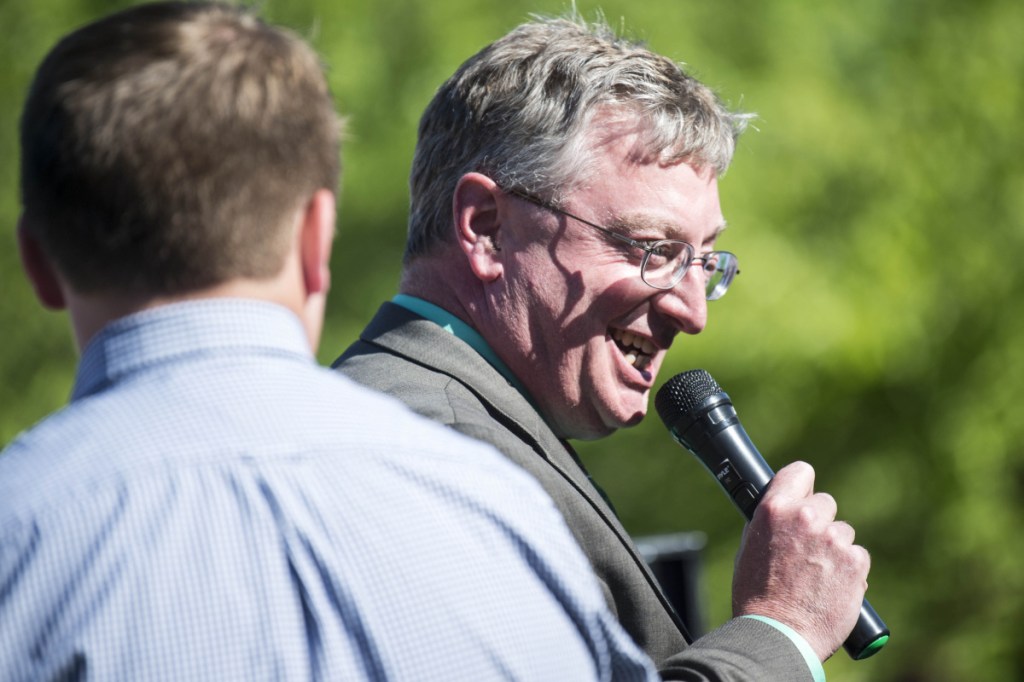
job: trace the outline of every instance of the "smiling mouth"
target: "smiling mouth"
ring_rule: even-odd
[[[639,371],[645,371],[652,361],[656,348],[652,342],[648,339],[630,332],[617,329],[612,329],[610,334],[627,362]]]

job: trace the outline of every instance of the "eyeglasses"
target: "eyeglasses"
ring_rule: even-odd
[[[629,245],[644,252],[641,264],[641,279],[652,288],[666,290],[674,288],[683,278],[691,265],[699,264],[705,283],[706,299],[710,301],[720,299],[726,292],[739,271],[737,257],[729,251],[711,251],[696,257],[693,246],[686,242],[674,240],[639,241],[586,220],[554,206],[538,198],[517,190],[506,190],[511,194],[539,207],[571,218],[595,229],[611,238]]]

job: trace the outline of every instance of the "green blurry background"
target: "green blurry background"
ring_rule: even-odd
[[[1024,239],[1024,4],[1017,0],[862,0],[851,2],[648,0],[579,0],[576,7],[590,18],[601,8],[610,21],[689,67],[734,106],[760,114],[755,128],[742,138],[733,167],[721,184],[723,207],[732,227],[721,245],[740,254],[743,274],[728,298],[712,305],[710,325],[700,337],[677,339],[662,378],[692,367],[705,367],[731,395],[749,432],[774,468],[798,458],[811,462],[874,559],[869,597],[894,633],[889,646],[874,658],[854,664],[841,652],[825,666],[831,681],[1024,680],[1024,568],[1024,420],[1018,414],[1024,394],[1024,321],[1022,314]],[[349,121],[333,294],[319,359],[328,364],[349,343],[378,305],[395,292],[407,205],[406,179],[418,116],[439,83],[469,55],[533,13],[563,13],[569,6],[562,0],[268,0],[262,14],[309,37],[329,65],[332,88]],[[128,3],[109,0],[3,0],[0,11],[0,222],[7,226],[0,251],[0,444],[60,405],[70,390],[75,357],[65,316],[40,310],[19,271],[14,234],[18,210],[16,125],[28,81],[42,56],[62,33]],[[728,619],[732,560],[741,529],[740,518],[695,460],[671,442],[656,416],[641,426],[580,448],[595,476],[613,497],[627,527],[636,535],[698,529],[708,533],[703,582],[709,626]]]

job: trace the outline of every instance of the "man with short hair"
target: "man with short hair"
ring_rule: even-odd
[[[651,655],[664,677],[691,680],[806,680],[823,678],[821,663],[836,651],[857,620],[869,565],[867,551],[853,543],[853,529],[835,520],[836,505],[829,495],[813,492],[813,469],[799,462],[779,471],[748,530],[734,579],[734,619],[693,643],[608,503],[591,481],[567,439],[598,439],[642,420],[663,358],[677,333],[698,334],[707,322],[707,301],[722,297],[737,273],[737,257],[715,246],[725,226],[716,186],[748,117],[728,111],[710,90],[663,56],[574,18],[525,23],[471,57],[441,86],[423,115],[410,179],[411,209],[400,294],[383,305],[358,340],[334,363],[344,374],[405,401],[416,411],[495,446],[537,478],[555,501],[597,572],[608,602],[628,632]]]
[[[234,6],[173,2],[138,6],[83,27],[63,39],[44,60],[31,87],[21,124],[23,215],[18,232],[24,266],[44,305],[68,309],[82,356],[70,404],[18,438],[0,456],[0,679],[342,680],[387,679],[646,680],[655,672],[608,611],[594,577],[551,502],[531,478],[487,447],[408,412],[403,406],[315,365],[334,228],[340,127],[317,56],[304,42]]]

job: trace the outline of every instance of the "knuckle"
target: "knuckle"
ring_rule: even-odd
[[[813,479],[815,473],[813,467],[807,462],[801,460],[797,460],[784,467],[790,475],[801,478],[810,477]]]
[[[778,495],[764,497],[759,504],[755,513],[759,513],[764,517],[768,519],[777,519],[783,512],[787,505],[786,501]]]
[[[867,549],[858,545],[853,545],[853,549],[855,554],[855,560],[859,568],[866,574],[870,570],[871,562],[871,556]]]
[[[833,522],[826,528],[826,538],[831,545],[838,547],[845,545],[851,545],[853,539],[850,526],[842,522]]]
[[[855,535],[855,531],[851,524],[844,521],[833,521],[831,527],[836,537],[852,545]]]
[[[800,505],[796,514],[796,519],[799,525],[804,528],[810,528],[817,525],[819,513],[813,506],[804,504],[806,505]]]
[[[837,509],[837,504],[835,498],[830,494],[826,492],[819,492],[814,495],[815,499],[816,498],[825,506],[833,509]]]
[[[812,474],[813,476],[814,471],[813,466],[806,462],[802,460],[797,460],[792,463],[793,467],[799,472],[803,474]]]

